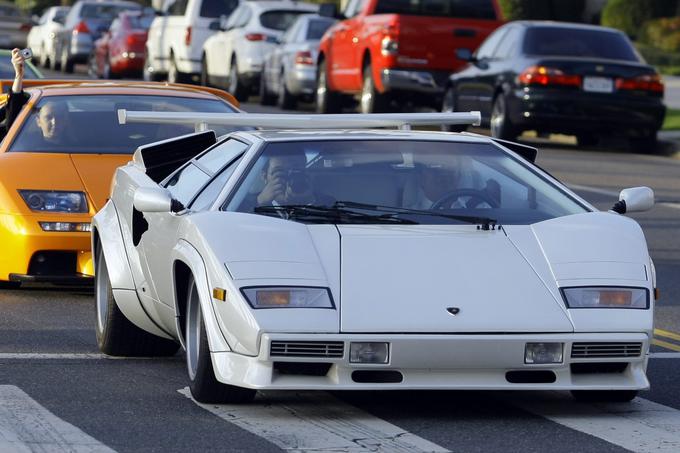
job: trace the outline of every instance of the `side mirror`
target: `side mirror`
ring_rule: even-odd
[[[472,62],[476,61],[470,49],[466,48],[458,48],[455,52],[457,58],[464,61],[468,62]]]
[[[134,192],[133,204],[136,209],[141,212],[178,212],[184,208],[179,202],[173,199],[169,189],[158,187],[141,187]]]
[[[643,186],[643,187],[628,188],[623,190],[620,192],[619,201],[613,206],[611,210],[622,215],[628,212],[642,212],[651,209],[654,205],[654,193],[652,189]]]
[[[336,4],[334,3],[324,3],[320,5],[319,10],[319,15],[325,17],[334,18],[338,18],[338,9]]]
[[[220,27],[220,22],[219,20],[215,20],[215,21],[210,22],[208,29],[214,31],[218,31],[222,30],[221,25]]]

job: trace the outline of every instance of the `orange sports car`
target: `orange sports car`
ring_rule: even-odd
[[[0,287],[18,286],[21,282],[40,281],[67,283],[86,281],[94,274],[90,249],[90,219],[103,205],[108,198],[114,170],[129,161],[136,148],[140,145],[192,132],[194,128],[171,125],[143,124],[119,125],[117,119],[117,109],[189,112],[236,112],[238,104],[232,96],[220,90],[186,85],[141,82],[44,81],[26,81],[24,87],[30,98],[0,143]],[[4,113],[6,99],[4,95],[0,101],[0,118]],[[218,136],[234,129],[216,127]],[[0,85],[6,91],[11,82],[2,81]]]

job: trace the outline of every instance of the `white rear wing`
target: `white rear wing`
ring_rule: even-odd
[[[479,126],[481,121],[481,115],[479,111],[446,113],[399,113],[377,114],[326,114],[322,115],[226,113],[162,112],[146,111],[130,111],[123,109],[118,109],[118,119],[120,124],[135,123],[178,124],[184,125],[193,124],[197,132],[206,130],[209,124],[216,125],[255,127],[267,129],[349,129],[388,128],[392,127],[407,130],[414,126],[469,125]]]

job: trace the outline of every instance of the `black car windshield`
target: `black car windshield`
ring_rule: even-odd
[[[144,95],[135,96],[125,95],[74,95],[72,96],[51,96],[42,98],[23,124],[19,134],[10,147],[10,152],[37,152],[103,154],[132,154],[138,146],[194,132],[193,125],[169,125],[137,123],[122,125],[118,123],[117,110],[122,109],[141,111],[172,112],[185,112],[190,116],[191,112],[224,113],[232,113],[236,110],[226,103],[218,100],[181,97]],[[241,128],[209,125],[219,136]]]
[[[597,58],[635,62],[640,61],[632,45],[622,33],[606,30],[582,29],[571,27],[533,27],[528,29],[525,36],[523,49],[525,54],[529,55]]]
[[[525,162],[511,156],[493,144],[439,141],[374,140],[274,142],[266,146],[225,209],[312,223],[438,224],[487,223],[494,221],[501,224],[530,224],[552,218],[589,211],[587,208],[538,173]]]
[[[320,40],[323,35],[329,27],[335,23],[335,20],[331,19],[320,18],[310,20],[309,23],[306,38],[308,40]]]
[[[496,13],[493,5],[492,0],[412,0],[408,1],[400,0],[379,0],[374,14],[398,14],[428,16],[460,18],[471,19],[488,19],[492,20],[496,19]]]

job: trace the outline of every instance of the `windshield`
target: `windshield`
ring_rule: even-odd
[[[524,53],[530,55],[578,57],[598,58],[638,62],[639,59],[630,43],[624,35],[617,32],[606,30],[578,29],[573,27],[535,27],[527,29],[524,41]]]
[[[215,100],[165,96],[93,95],[76,95],[72,96],[52,96],[42,98],[23,124],[20,132],[10,147],[10,152],[22,151],[64,153],[132,154],[137,146],[194,132],[193,125],[130,124],[122,125],[118,123],[117,110],[122,109],[141,111],[181,112],[232,113],[234,109],[225,102]],[[240,129],[223,126],[212,127],[218,136]]]
[[[491,223],[510,224],[530,224],[552,218],[589,211],[584,206],[538,174],[524,162],[514,158],[492,144],[467,143],[439,141],[371,140],[342,140],[268,144],[257,159],[228,205],[227,210],[273,216],[305,222],[324,223],[380,223],[393,222],[427,224]]]
[[[154,16],[146,16],[143,15],[139,16],[128,16],[130,29],[148,30],[151,24],[154,19]]]
[[[303,10],[273,10],[265,12],[260,15],[260,22],[263,27],[279,31],[283,31],[289,28],[299,15],[309,13],[309,11]]]
[[[374,14],[398,14],[428,16],[474,19],[497,19],[492,0],[411,0],[407,1],[403,0],[379,0]]]

